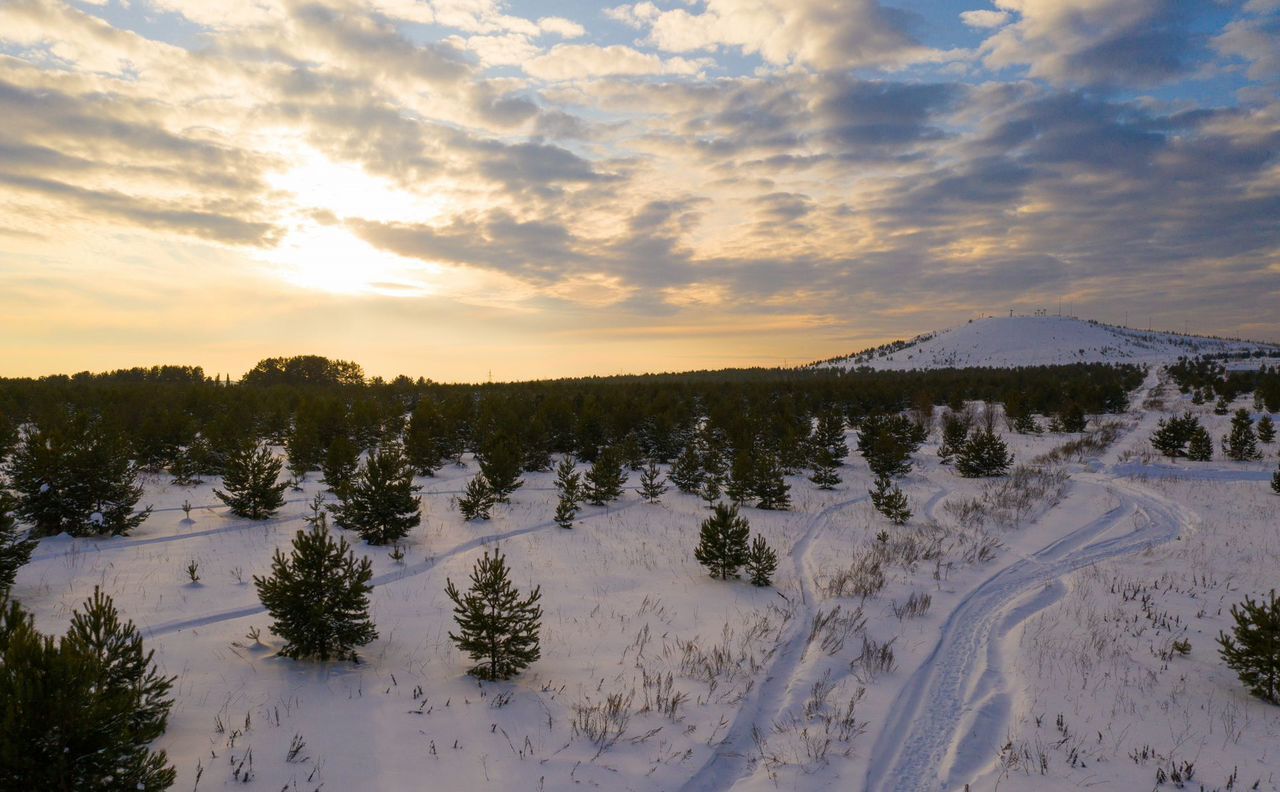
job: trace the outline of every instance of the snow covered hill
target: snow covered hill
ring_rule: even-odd
[[[960,326],[821,364],[849,368],[867,367],[877,370],[896,370],[977,367],[1007,367],[1099,362],[1168,363],[1180,356],[1262,351],[1270,355],[1280,355],[1280,345],[1257,342],[1227,340],[1172,333],[1141,331],[1067,317],[1013,316],[974,320]]]

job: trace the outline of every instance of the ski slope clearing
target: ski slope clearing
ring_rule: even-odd
[[[943,331],[924,335],[903,344],[890,345],[889,349],[870,351],[826,364],[848,369],[866,367],[876,370],[899,370],[978,367],[1013,367],[1083,363],[1119,363],[1162,364],[1171,362],[1180,356],[1261,352],[1280,355],[1280,345],[1218,339],[1172,333],[1143,331],[1101,324],[1069,317],[1037,317],[1015,316],[980,319]]]

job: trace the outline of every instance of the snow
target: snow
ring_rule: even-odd
[[[231,517],[211,493],[215,480],[188,489],[150,478],[142,503],[157,507],[133,535],[108,539],[44,538],[14,589],[44,631],[64,631],[70,611],[100,584],[138,626],[163,672],[178,677],[169,729],[157,742],[179,771],[175,789],[250,789],[415,789],[854,790],[1123,790],[1156,788],[1156,773],[1192,762],[1197,784],[1218,788],[1280,790],[1280,708],[1251,699],[1217,657],[1215,636],[1230,625],[1230,605],[1275,586],[1277,498],[1267,486],[1278,448],[1264,444],[1265,461],[1195,463],[1156,457],[1146,442],[1159,417],[1192,409],[1217,439],[1231,420],[1178,394],[1153,367],[1111,446],[1053,462],[1044,456],[1079,435],[1006,436],[1019,462],[1058,472],[1043,493],[1002,511],[973,511],[1009,495],[995,484],[959,478],[936,460],[936,429],[902,485],[915,513],[907,527],[893,528],[866,503],[871,477],[856,454],[839,470],[844,482],[829,493],[793,476],[791,512],[743,511],[781,556],[775,589],[711,580],[692,558],[699,523],[709,512],[698,498],[669,491],[660,505],[644,504],[632,490],[610,507],[587,507],[573,531],[555,527],[552,473],[531,474],[491,522],[464,523],[451,504],[475,469],[473,460],[422,480],[424,521],[409,539],[403,564],[347,535],[375,567],[372,615],[380,633],[357,665],[282,659],[251,582],[301,527],[318,484],[307,480],[275,519],[257,522]],[[496,544],[506,553],[517,587],[543,586],[542,658],[510,683],[479,684],[447,635],[453,625],[444,580],[463,581],[481,551]],[[884,558],[885,587],[866,597],[837,596],[834,581],[868,557]],[[611,695],[619,705],[612,735],[594,742],[587,734]],[[891,643],[895,663],[886,671],[860,659],[866,643]],[[915,618],[895,615],[894,606],[927,592],[933,605]],[[189,586],[185,566],[199,560],[202,585]],[[1185,657],[1168,648],[1184,637],[1192,646]]]
[[[875,370],[897,370],[976,367],[1010,367],[1104,362],[1150,364],[1166,364],[1181,356],[1262,351],[1280,353],[1280,346],[1260,342],[1232,341],[1172,333],[1143,331],[1095,323],[1071,317],[1037,316],[1013,316],[980,319],[946,330],[921,336],[904,347],[882,355],[874,352],[856,355],[826,364],[843,368],[868,367]],[[1242,361],[1239,367],[1247,367],[1247,361]]]

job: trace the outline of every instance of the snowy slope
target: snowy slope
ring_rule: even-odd
[[[1262,350],[1280,355],[1280,345],[1218,339],[1171,333],[1142,331],[1100,324],[1069,317],[1041,317],[1013,316],[975,320],[951,329],[925,335],[881,351],[872,350],[827,364],[845,368],[868,367],[877,370],[899,370],[956,367],[1007,367],[1096,362],[1168,363],[1180,356]]]

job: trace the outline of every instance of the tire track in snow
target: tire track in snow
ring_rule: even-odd
[[[1173,539],[1195,519],[1181,506],[1129,484],[1083,475],[1081,480],[1090,480],[1120,496],[1124,504],[1031,555],[1008,564],[963,598],[946,620],[937,644],[900,692],[874,748],[865,786],[871,792],[917,792],[960,788],[995,759],[1011,705],[1011,694],[1006,690],[1000,639],[1034,614],[1056,602],[1066,591],[1062,579],[1072,572],[1103,561],[1137,553]],[[1147,523],[1119,536],[1095,540],[1129,515],[1144,515]]]
[[[869,500],[869,496],[865,495],[829,505],[811,517],[801,538],[794,544],[790,553],[801,588],[802,603],[791,620],[790,634],[775,652],[773,661],[760,684],[755,685],[735,716],[724,738],[713,750],[712,755],[682,787],[683,792],[704,792],[708,790],[727,789],[747,773],[746,759],[754,743],[753,733],[764,714],[769,724],[783,704],[807,649],[807,631],[812,621],[814,594],[806,565],[807,554],[814,540],[833,514],[855,504]]]
[[[460,554],[482,546],[558,526],[553,519],[498,534],[488,534],[467,540],[421,562],[390,571],[371,579],[370,585],[376,587],[393,583],[428,572],[440,563]],[[219,623],[265,612],[265,608],[260,603],[200,617],[177,620],[143,628],[148,637],[157,637],[188,629]],[[580,518],[588,520],[620,512],[638,505],[638,500]]]

